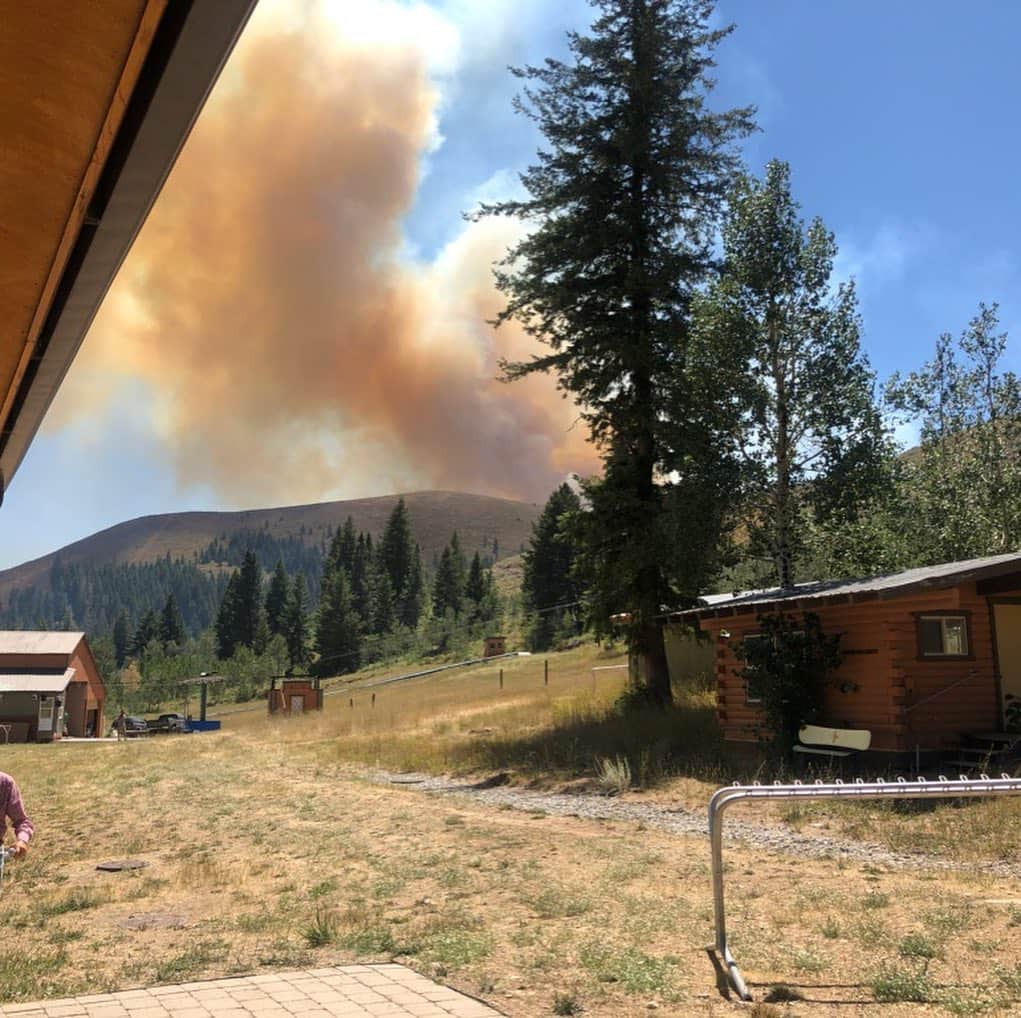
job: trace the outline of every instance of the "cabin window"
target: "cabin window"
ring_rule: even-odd
[[[918,643],[919,656],[926,658],[949,657],[968,657],[970,653],[968,637],[967,617],[963,615],[919,615],[917,619]]]

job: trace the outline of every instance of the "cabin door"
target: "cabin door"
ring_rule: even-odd
[[[1021,727],[1021,604],[994,604],[995,629],[1001,691],[1005,722],[1013,722],[1012,727]]]
[[[290,698],[290,714],[299,714],[303,713],[304,703],[304,697],[301,695],[292,695]]]

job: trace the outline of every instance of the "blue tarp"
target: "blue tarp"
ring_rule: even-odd
[[[195,720],[190,721],[190,729],[195,732],[219,731],[221,727],[221,720],[207,720],[205,721]]]

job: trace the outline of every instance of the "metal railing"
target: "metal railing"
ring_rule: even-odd
[[[752,999],[728,944],[725,919],[722,846],[724,810],[735,802],[746,800],[784,800],[846,798],[868,799],[984,797],[1021,794],[1021,778],[1013,778],[1006,774],[993,780],[983,773],[977,780],[962,775],[956,780],[940,775],[938,780],[930,781],[922,777],[910,782],[902,777],[890,782],[880,778],[868,783],[858,779],[852,783],[818,781],[813,783],[733,785],[718,789],[710,799],[708,814],[715,921],[715,947],[732,985],[743,1000]]]

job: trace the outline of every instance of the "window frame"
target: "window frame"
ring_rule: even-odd
[[[971,612],[966,610],[931,610],[927,611],[914,612],[916,636],[916,660],[921,661],[957,661],[974,660],[974,653],[971,629]],[[942,646],[946,646],[945,630],[944,625],[947,620],[962,621],[963,625],[965,645],[965,653],[923,652],[922,635],[922,622],[941,621],[940,633]]]

